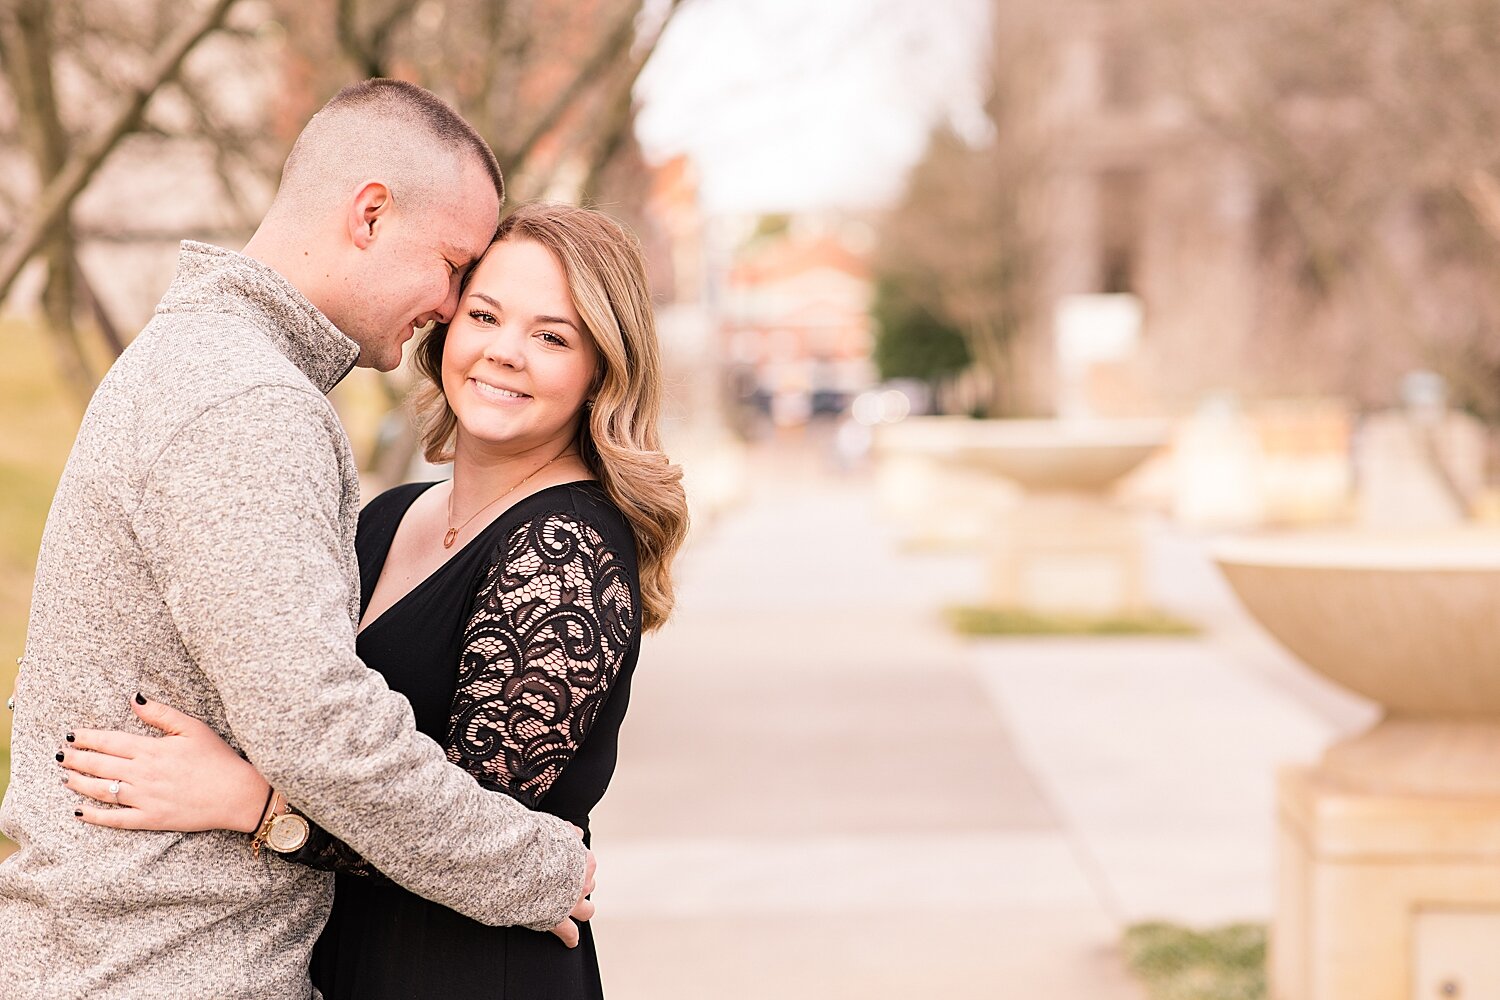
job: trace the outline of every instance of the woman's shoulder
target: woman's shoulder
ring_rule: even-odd
[[[514,525],[545,523],[549,521],[570,521],[590,527],[600,535],[605,544],[627,550],[630,557],[634,557],[634,535],[628,519],[614,502],[603,485],[596,480],[582,480],[547,487],[521,500],[506,512],[508,520]]]
[[[389,528],[392,532],[419,495],[438,483],[434,481],[402,484],[382,492],[366,503],[359,513],[358,528],[362,536],[373,530]]]
[[[383,515],[397,510],[399,517],[413,503],[420,494],[437,485],[439,481],[426,481],[401,484],[386,490],[368,501],[361,510],[361,517]]]

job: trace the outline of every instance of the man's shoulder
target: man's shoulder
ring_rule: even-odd
[[[279,386],[322,396],[305,375],[253,322],[233,314],[165,313],[155,316],[127,351],[136,363],[128,369],[133,381],[145,390],[156,390],[167,400],[181,400],[187,408],[232,397],[251,388]]]
[[[254,323],[230,314],[168,313],[155,316],[122,356],[101,387],[101,391],[127,398],[135,415],[138,454],[147,460],[188,425],[228,413],[235,419],[265,418],[269,430],[278,421],[304,414],[327,424],[330,435],[342,434],[330,402]]]

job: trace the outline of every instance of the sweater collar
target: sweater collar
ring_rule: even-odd
[[[281,274],[257,260],[223,248],[193,241],[182,241],[176,275],[156,312],[207,312],[233,315],[253,323],[325,395],[350,372],[361,350]]]

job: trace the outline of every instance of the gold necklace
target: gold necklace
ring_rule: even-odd
[[[443,540],[443,546],[446,550],[452,547],[459,533],[478,516],[508,496],[546,468],[572,452],[566,450],[548,461],[501,494],[482,507],[458,526],[452,526],[452,493],[451,488],[447,504],[447,521],[449,525]]]

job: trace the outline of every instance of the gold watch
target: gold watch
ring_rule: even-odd
[[[273,792],[270,805],[263,820],[252,841],[252,851],[257,855],[262,844],[278,854],[288,854],[296,852],[309,840],[310,826],[306,818],[293,810],[279,792]]]

